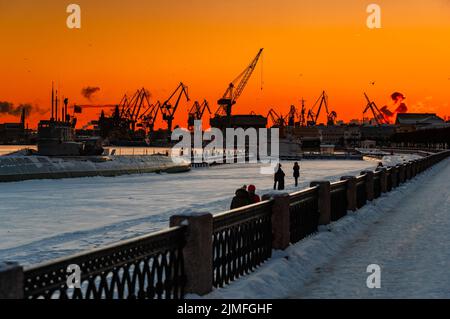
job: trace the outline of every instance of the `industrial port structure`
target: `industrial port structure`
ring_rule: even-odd
[[[347,125],[338,120],[338,114],[330,107],[328,94],[323,90],[313,105],[308,110],[302,98],[300,109],[291,104],[289,113],[283,114],[271,107],[266,116],[253,113],[249,114],[234,114],[233,109],[239,98],[243,93],[263,53],[262,47],[248,66],[229,83],[224,93],[217,101],[217,109],[212,113],[211,104],[205,99],[201,102],[190,100],[188,86],[181,81],[165,100],[152,101],[149,90],[143,87],[135,91],[132,96],[124,95],[118,104],[89,105],[75,104],[70,106],[66,97],[61,104],[57,91],[52,90],[51,119],[41,121],[38,126],[38,133],[41,137],[39,144],[59,143],[61,147],[72,148],[73,153],[78,153],[81,140],[101,139],[104,144],[139,146],[169,146],[175,118],[182,102],[193,104],[188,109],[187,129],[192,131],[196,120],[201,120],[209,115],[210,126],[224,130],[228,128],[258,128],[275,127],[280,129],[280,138],[290,144],[297,144],[304,150],[317,150],[322,145],[331,145],[341,148],[378,145],[388,143],[395,134],[408,133],[428,128],[444,128],[449,124],[435,114],[418,114],[404,113],[405,109],[400,107],[392,113],[386,106],[381,108],[364,92],[367,103],[363,110],[362,120],[356,120]],[[0,124],[0,143],[8,144],[34,143],[32,131],[26,129],[26,115],[23,109],[20,123],[10,123]],[[100,108],[101,113],[98,119],[91,120],[86,126],[76,129],[76,114],[82,113],[85,108]],[[54,131],[51,135],[59,135],[53,142],[47,137],[50,130]],[[156,130],[155,126],[156,122],[165,124],[165,128]],[[404,97],[399,93],[394,93],[392,98]],[[321,114],[326,119],[326,123],[320,123]],[[396,114],[395,123],[390,124]]]

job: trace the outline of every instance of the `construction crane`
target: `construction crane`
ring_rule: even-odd
[[[247,84],[257,64],[263,51],[263,48],[261,48],[254,59],[251,62],[249,66],[245,68],[243,72],[240,74],[229,84],[227,89],[221,99],[218,100],[218,104],[219,106],[215,114],[221,116],[227,116],[227,123],[230,123],[231,119],[232,107],[236,102],[237,99],[239,98]]]
[[[367,104],[363,112],[363,118],[364,120],[364,116],[369,110],[372,112],[374,120],[378,124],[376,125],[389,124],[389,122],[377,106],[373,100],[372,102],[366,93],[364,93],[364,95],[367,101]]]
[[[286,117],[282,115],[279,115],[273,108],[271,109],[270,109],[268,113],[267,118],[270,118],[272,122],[274,127],[278,127],[281,128],[286,126]]]
[[[172,133],[172,125],[175,113],[176,113],[179,103],[183,95],[184,95],[188,103],[190,100],[188,93],[188,87],[181,82],[178,86],[165,102],[164,101],[160,108],[162,114],[163,120],[167,122],[168,133]],[[171,104],[171,100],[177,95],[174,106]]]
[[[194,126],[194,122],[197,120],[201,120],[206,110],[208,111],[211,116],[211,111],[209,107],[209,104],[206,99],[205,99],[201,105],[198,101],[195,101],[188,114],[188,130],[192,130]]]

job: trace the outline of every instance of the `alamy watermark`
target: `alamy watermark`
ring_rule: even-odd
[[[367,266],[366,272],[371,274],[367,277],[366,283],[368,289],[380,289],[381,287],[381,268],[379,265],[375,264],[371,264]]]
[[[273,174],[275,169],[279,162],[279,128],[273,128],[269,129],[265,128],[248,128],[244,130],[243,128],[225,128],[225,135],[223,131],[213,127],[203,133],[202,126],[202,122],[198,120],[194,122],[194,130],[192,134],[188,129],[178,128],[173,131],[171,137],[172,141],[179,141],[172,149],[170,154],[174,163],[181,159],[193,163],[257,163],[266,164],[260,168],[261,174]],[[204,145],[206,141],[208,145]]]
[[[76,264],[72,264],[68,266],[66,270],[67,274],[66,284],[69,289],[80,289],[81,287],[81,271],[80,267]]]
[[[70,29],[80,29],[81,27],[81,7],[77,4],[69,4],[66,9],[66,12],[70,14],[67,18],[66,23],[67,27]]]
[[[369,29],[380,29],[381,27],[381,7],[377,4],[369,4],[366,9],[366,12],[370,15],[367,17],[366,24]]]

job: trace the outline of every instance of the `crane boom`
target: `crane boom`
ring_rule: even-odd
[[[216,111],[216,115],[226,115],[229,120],[231,116],[231,107],[235,104],[237,99],[239,98],[246,86],[258,62],[263,51],[263,48],[261,48],[255,57],[251,62],[249,66],[246,67],[243,72],[238,75],[229,85],[222,98],[218,100],[219,109]]]
[[[174,91],[169,97],[160,107],[163,118],[163,120],[167,122],[168,126],[168,131],[172,133],[172,123],[180,101],[183,94],[189,103],[190,99],[188,93],[188,87],[181,82],[180,83]],[[176,99],[174,106],[170,103],[171,99],[177,94],[178,91],[179,93]]]
[[[372,102],[366,93],[364,93],[364,95],[367,101],[367,105],[363,112],[363,116],[369,109],[371,111],[378,126],[379,125],[384,124],[388,124],[388,122],[380,110],[377,106],[373,100]]]

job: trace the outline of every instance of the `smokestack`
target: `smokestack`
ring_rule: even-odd
[[[57,122],[58,120],[58,90],[56,90],[55,105],[55,116]]]
[[[64,120],[67,122],[69,122],[68,111],[68,98],[65,98],[64,101],[65,112],[65,116]]]
[[[25,128],[25,122],[26,114],[26,110],[24,106],[22,109],[21,120],[20,122],[23,129]]]
[[[52,90],[51,105],[51,119],[49,120],[53,120],[54,118],[54,84],[52,80]]]

